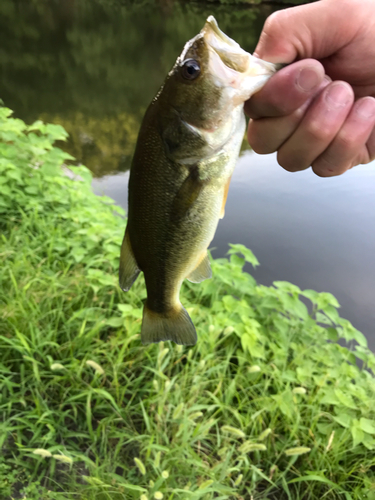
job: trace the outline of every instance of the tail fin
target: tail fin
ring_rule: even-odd
[[[195,345],[197,341],[197,336],[195,328],[188,313],[180,303],[166,313],[157,313],[148,308],[147,302],[144,307],[143,316],[143,320],[141,332],[141,339],[143,344],[154,343],[162,341],[171,340],[177,344],[186,345]]]

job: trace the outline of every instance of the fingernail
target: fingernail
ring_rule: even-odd
[[[319,72],[314,68],[312,67],[302,68],[297,77],[296,82],[300,89],[307,92],[312,90],[320,84],[322,78]]]
[[[359,103],[358,104],[356,108],[356,112],[360,118],[364,119],[368,119],[372,118],[375,114],[375,99],[369,97],[364,99]]]
[[[336,83],[330,86],[329,86],[328,90],[325,95],[325,99],[327,103],[331,109],[336,109],[344,107],[350,100],[352,95],[348,86],[344,84],[340,83]]]

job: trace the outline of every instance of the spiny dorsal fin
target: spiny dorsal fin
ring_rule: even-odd
[[[132,250],[128,232],[126,229],[121,249],[120,259],[119,282],[120,286],[124,291],[128,291],[138,276],[140,272]]]
[[[188,280],[194,283],[199,283],[206,279],[208,279],[212,277],[212,272],[209,259],[207,253],[204,253],[203,257],[199,262],[197,266],[187,277]]]

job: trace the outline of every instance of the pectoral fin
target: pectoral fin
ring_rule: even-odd
[[[224,218],[225,212],[225,207],[227,199],[231,177],[230,177],[227,182],[224,189],[224,193],[221,210],[220,217],[219,217],[220,219]]]
[[[172,115],[168,114],[168,119],[165,123],[163,119],[161,123],[162,131],[161,135],[165,145],[167,156],[174,161],[183,160],[186,158],[186,142],[189,141],[190,149],[192,151],[199,151],[200,148],[205,146],[205,141],[197,129],[195,129],[184,122],[177,111],[172,109],[171,108]]]
[[[198,167],[193,167],[188,175],[182,184],[175,197],[173,201],[171,213],[171,217],[173,221],[177,221],[181,219],[193,205],[197,199],[205,183],[199,179],[199,172]]]
[[[120,259],[119,282],[120,286],[124,291],[128,291],[138,276],[140,272],[132,250],[128,232],[126,229],[121,249]]]
[[[203,281],[212,277],[212,272],[209,259],[207,253],[204,253],[204,254],[196,268],[187,276],[187,279],[191,282],[195,283],[199,283]]]

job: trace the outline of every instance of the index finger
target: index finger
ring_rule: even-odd
[[[313,59],[306,59],[294,63],[280,70],[273,76],[270,79],[261,90],[252,96],[250,100],[245,103],[245,111],[248,116],[253,119],[264,117],[275,117],[286,116],[291,114],[299,108],[311,97],[321,84],[324,78],[325,73],[324,68],[321,63]]]

